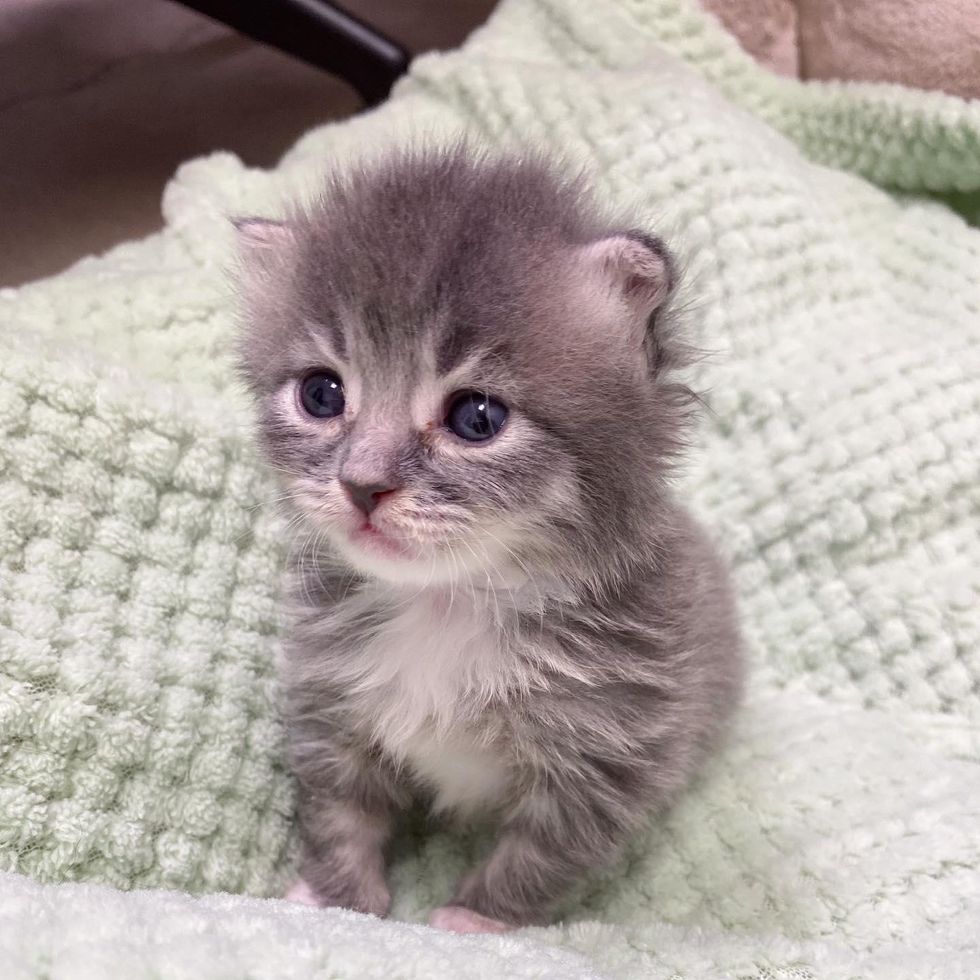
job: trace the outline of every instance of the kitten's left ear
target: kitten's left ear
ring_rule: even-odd
[[[608,236],[585,247],[585,257],[613,294],[623,302],[644,331],[654,312],[663,305],[674,285],[674,272],[672,260],[664,243],[655,237],[636,230]]]
[[[280,255],[294,243],[295,237],[292,227],[284,222],[254,217],[231,219],[237,234],[239,254],[248,269],[252,271],[268,267],[269,263]]]

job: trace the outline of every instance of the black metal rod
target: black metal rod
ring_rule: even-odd
[[[328,0],[178,0],[186,6],[223,23],[252,38],[344,78],[358,91],[368,105],[375,105],[385,99],[395,81],[406,71],[410,58],[407,52],[398,44]]]

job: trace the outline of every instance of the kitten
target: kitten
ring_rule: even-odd
[[[739,641],[729,580],[708,539],[668,489],[672,465],[684,446],[694,396],[673,378],[685,349],[668,312],[675,285],[672,261],[659,239],[615,225],[600,212],[581,185],[534,155],[495,158],[461,148],[395,154],[329,181],[319,202],[284,222],[238,221],[245,317],[240,366],[258,406],[260,442],[310,537],[294,556],[296,612],[284,659],[286,716],[305,850],[301,881],[290,897],[384,916],[390,904],[383,853],[395,817],[416,797],[461,818],[493,816],[500,828],[495,848],[430,919],[456,931],[497,931],[547,920],[554,902],[583,874],[611,861],[629,834],[683,785],[734,708],[742,679]]]

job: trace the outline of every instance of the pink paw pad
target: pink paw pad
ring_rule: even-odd
[[[492,918],[487,917],[460,906],[446,906],[435,909],[430,916],[429,923],[433,927],[460,934],[481,933],[499,934],[511,931],[516,927]]]
[[[286,900],[310,906],[319,907],[321,904],[316,895],[304,879],[298,878],[288,890],[284,896]]]

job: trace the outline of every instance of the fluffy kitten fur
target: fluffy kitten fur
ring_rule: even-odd
[[[441,811],[499,821],[497,844],[431,921],[449,928],[491,930],[547,921],[553,903],[585,872],[610,862],[629,834],[684,784],[731,713],[741,685],[739,642],[728,576],[707,538],[668,489],[672,464],[684,447],[693,398],[673,376],[686,354],[669,312],[674,287],[672,262],[660,240],[617,224],[599,210],[582,185],[535,155],[491,157],[457,149],[398,153],[330,179],[319,202],[281,222],[239,221],[245,311],[240,365],[258,407],[260,441],[307,533],[293,559],[295,613],[285,655],[284,680],[291,763],[299,783],[305,898],[382,915],[389,907],[383,853],[395,816],[419,796]],[[504,429],[486,443],[466,443],[444,427],[446,406],[454,392],[488,392],[510,408]],[[327,420],[306,417],[296,396],[299,382],[317,368],[330,368],[344,380],[344,415]],[[370,516],[371,530],[338,481],[342,478],[396,486]]]

